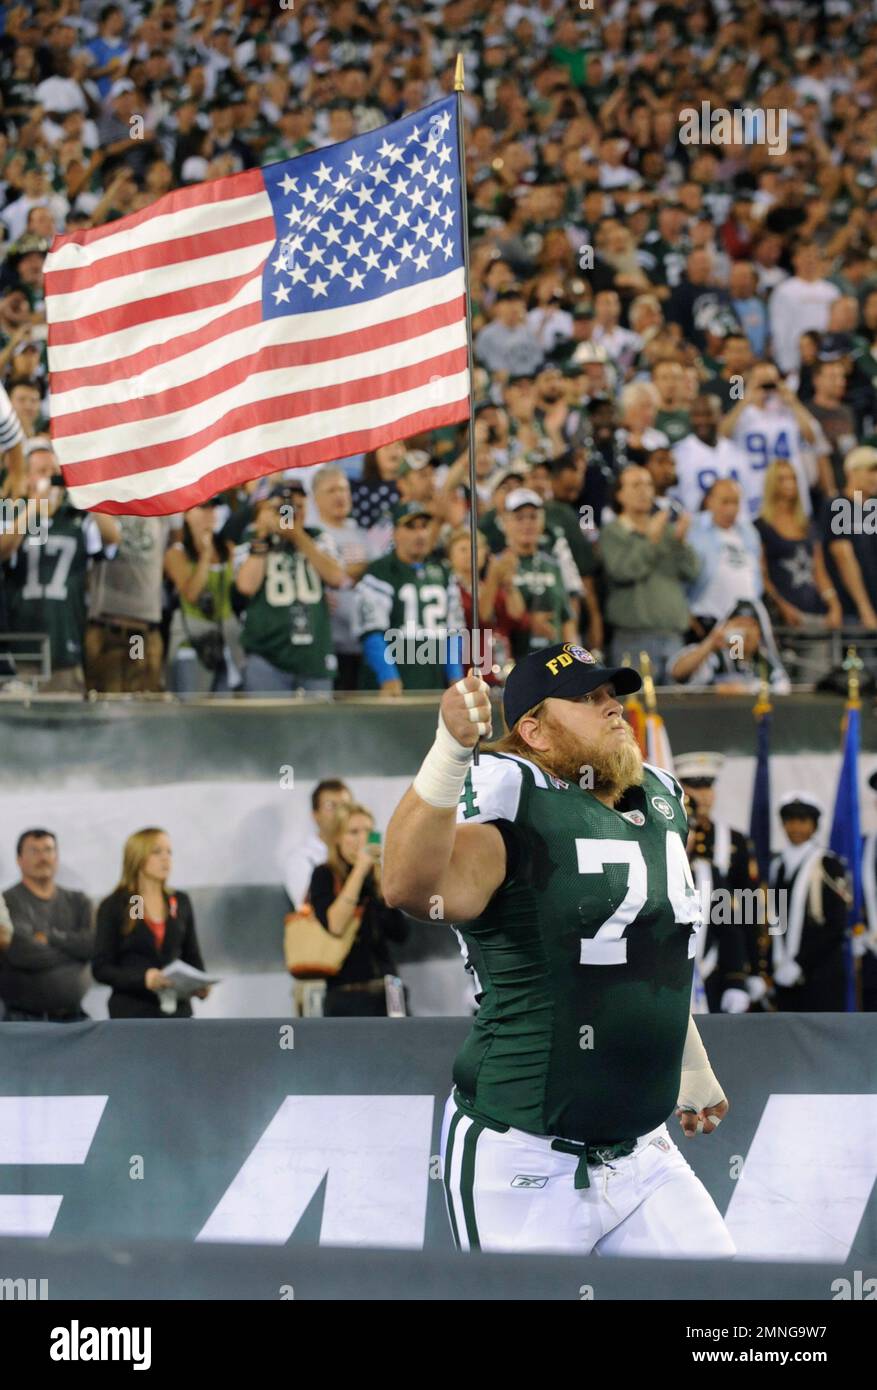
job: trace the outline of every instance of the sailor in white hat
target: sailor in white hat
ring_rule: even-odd
[[[820,833],[820,821],[825,817],[825,806],[818,797],[807,791],[787,792],[778,805],[788,846],[771,860],[769,886],[779,895],[776,900],[781,931],[772,937],[772,970],[777,1008],[784,1011],[843,1011],[845,1007],[845,970],[843,948],[846,934],[849,897],[844,862],[825,849]]]
[[[726,760],[717,752],[692,752],[675,757],[674,770],[688,798],[691,810],[688,850],[694,881],[704,906],[704,930],[698,934],[696,986],[699,979],[709,1012],[743,1013],[766,995],[766,986],[758,971],[757,950],[751,951],[755,964],[750,968],[747,932],[738,912],[717,910],[722,892],[732,900],[738,890],[754,890],[758,881],[753,849],[747,837],[723,820],[713,818],[715,783]]]

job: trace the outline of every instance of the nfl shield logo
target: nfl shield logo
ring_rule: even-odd
[[[666,1139],[660,1136],[656,1136],[650,1143],[665,1152],[670,1152],[670,1144]]]
[[[549,780],[557,789],[567,789],[569,785],[567,782],[549,773]]]
[[[622,813],[624,818],[637,827],[642,827],[645,823],[645,815],[637,809],[627,813]]]

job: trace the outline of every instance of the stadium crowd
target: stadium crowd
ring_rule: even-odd
[[[765,663],[776,691],[825,676],[838,650],[831,637],[856,638],[872,666],[877,637],[877,21],[875,0],[698,0],[684,4],[621,0],[589,8],[551,1],[409,5],[343,0],[329,8],[312,4],[36,2],[0,10],[0,446],[6,459],[0,557],[0,678],[9,690],[48,649],[41,690],[267,692],[437,689],[475,655],[496,682],[519,656],[557,640],[579,641],[617,661],[648,652],[657,682],[751,689]],[[456,51],[465,55],[477,496],[469,497],[465,427],[451,427],[233,490],[178,518],[102,517],[71,508],[51,446],[42,265],[54,235],[125,217],[177,187],[293,156],[375,128],[450,92]],[[706,104],[756,109],[745,143],[685,143],[680,112]],[[467,520],[474,506],[479,528],[479,610],[491,649],[473,654],[445,634],[463,631],[473,603]],[[771,116],[786,138],[770,143]]]

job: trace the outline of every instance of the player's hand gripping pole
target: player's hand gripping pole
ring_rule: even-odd
[[[471,669],[467,676],[445,691],[441,703],[435,740],[413,782],[413,789],[421,799],[436,808],[447,809],[455,808],[459,802],[478,738],[491,735],[491,710],[488,685]]]

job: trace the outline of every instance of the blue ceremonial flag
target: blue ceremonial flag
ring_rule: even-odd
[[[842,765],[837,788],[829,849],[845,861],[852,889],[852,900],[849,908],[848,923],[851,929],[861,925],[863,918],[862,874],[859,797],[858,790],[858,759],[860,736],[860,710],[857,702],[849,702],[846,712]],[[849,936],[845,943],[846,986],[846,1007],[849,1012],[857,1008],[854,961],[851,940]]]
[[[771,807],[769,762],[770,746],[771,706],[758,704],[755,709],[757,721],[757,762],[752,797],[749,835],[754,847],[761,883],[766,884],[768,880],[771,852]]]

